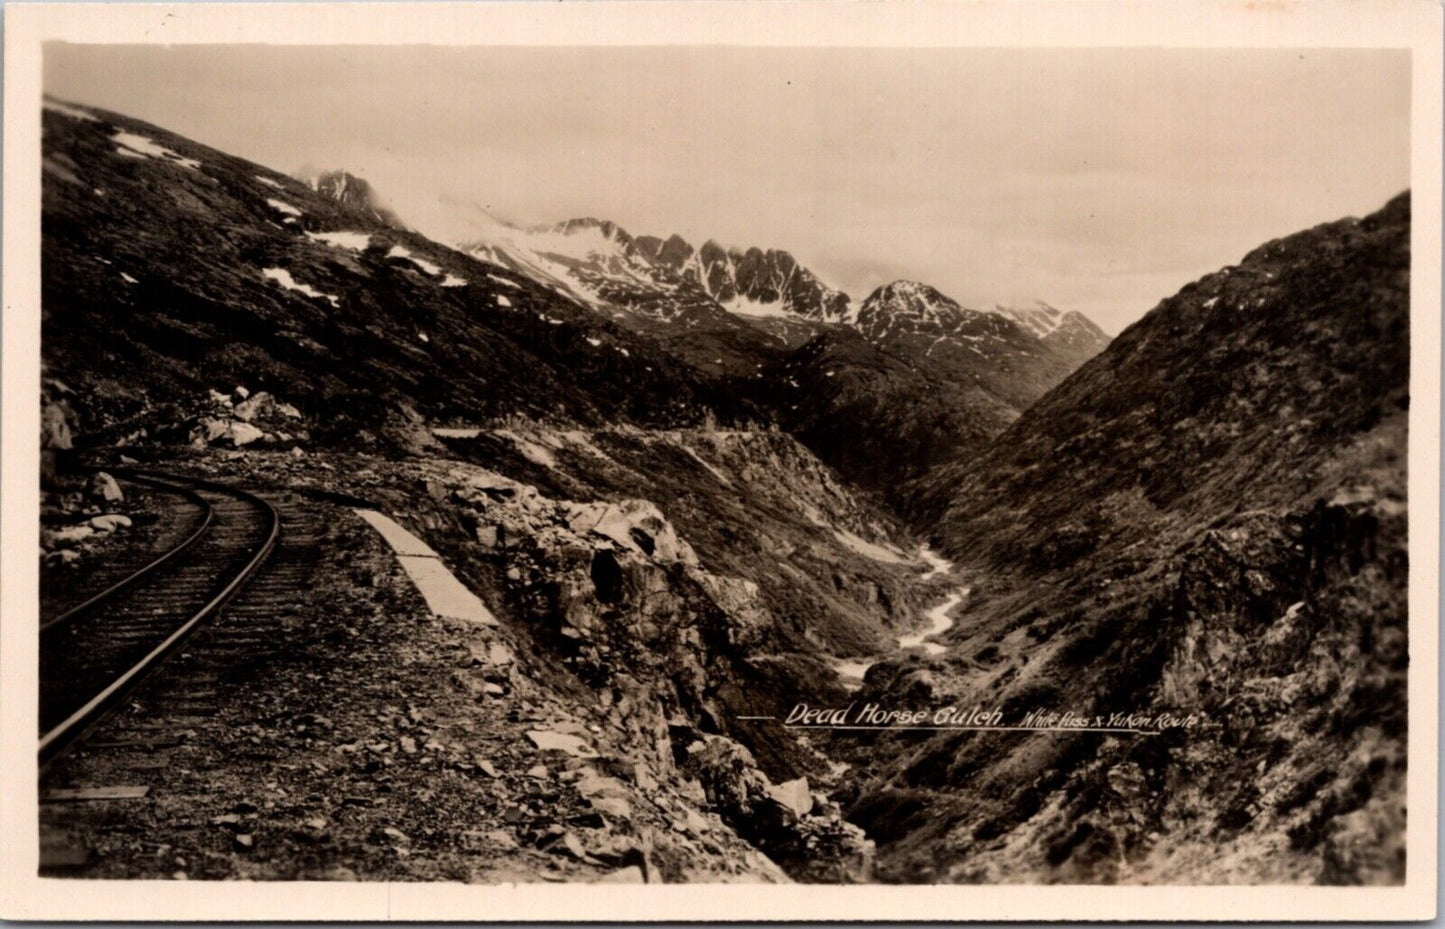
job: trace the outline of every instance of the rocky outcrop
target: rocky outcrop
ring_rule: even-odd
[[[494,470],[455,462],[421,461],[397,466],[425,505],[410,516],[432,544],[493,595],[499,614],[515,617],[534,655],[545,656],[579,686],[579,699],[595,706],[604,727],[629,749],[610,763],[627,776],[599,767],[579,785],[603,816],[624,817],[637,801],[606,778],[674,785],[799,880],[855,880],[867,875],[873,849],[859,829],[845,823],[839,807],[811,788],[812,772],[829,770],[817,751],[780,730],[739,725],[737,715],[789,699],[800,681],[773,678],[769,651],[785,640],[786,625],[771,604],[783,586],[765,588],[760,577],[722,573],[734,554],[751,571],[779,569],[779,562],[760,563],[750,545],[719,559],[714,541],[695,546],[666,504],[709,495],[735,500],[738,486],[771,486],[767,504],[752,499],[760,514],[785,505],[792,508],[790,535],[765,535],[771,545],[826,542],[848,553],[839,559],[896,558],[900,572],[918,573],[888,542],[879,515],[852,498],[847,488],[792,439],[778,434],[555,434],[517,427],[488,435],[486,459],[499,466],[523,462],[549,490]],[[662,501],[615,495],[624,480],[647,488],[646,475],[624,477],[636,443],[636,461],[666,470],[650,487]],[[612,497],[588,501],[577,480],[607,481]],[[678,812],[678,834],[705,836],[705,824]],[[478,693],[513,686],[504,675],[477,680]],[[806,602],[795,580],[787,591],[795,607]],[[591,740],[581,731],[536,737]],[[847,543],[877,549],[871,557],[853,554]],[[489,649],[478,646],[479,661],[492,664]],[[687,473],[686,495],[673,487]],[[509,448],[515,459],[489,451]],[[704,525],[690,512],[688,526]]]
[[[708,800],[740,834],[781,864],[795,879],[820,883],[856,883],[870,880],[874,848],[860,828],[842,819],[839,807],[810,792],[805,778],[774,785],[759,769],[744,746],[723,737],[689,733],[680,743],[683,774],[698,780]]]
[[[384,205],[374,188],[367,181],[344,170],[332,170],[326,171],[304,170],[297,173],[297,179],[311,187],[318,195],[335,201],[350,209],[364,214],[387,225],[404,228],[397,215]]]

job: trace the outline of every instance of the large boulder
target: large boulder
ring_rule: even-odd
[[[64,450],[72,449],[72,433],[68,406],[62,403],[51,402],[42,404],[41,419],[41,449]]]
[[[768,792],[771,797],[790,810],[798,817],[803,817],[809,814],[813,808],[813,797],[806,777],[802,777],[779,784],[769,786]]]
[[[675,529],[651,501],[634,499],[615,502],[597,502],[568,505],[568,528],[579,534],[593,533],[606,537],[621,546],[641,553],[662,562],[681,562],[691,565],[697,565],[697,558],[690,545],[678,537]]]
[[[261,439],[265,435],[260,429],[246,422],[235,422],[229,426],[222,438],[238,448]]]
[[[773,618],[761,601],[757,583],[748,579],[715,575],[702,569],[696,569],[690,574],[703,588],[717,605],[727,616],[732,644],[742,648],[747,648],[760,643],[774,624]]]
[[[111,532],[119,528],[132,526],[132,520],[128,516],[121,514],[103,514],[89,520],[89,527],[101,532]]]
[[[87,495],[92,499],[109,503],[118,502],[124,500],[124,495],[117,481],[107,472],[99,471],[93,475],[87,487]]]
[[[276,403],[270,392],[260,391],[234,406],[233,413],[235,417],[246,422],[251,422],[258,416],[266,416],[276,412]]]

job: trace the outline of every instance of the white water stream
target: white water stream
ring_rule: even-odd
[[[899,637],[897,646],[902,650],[922,647],[928,655],[939,655],[946,651],[945,646],[928,640],[945,632],[955,624],[950,614],[962,602],[971,589],[966,585],[960,587],[941,602],[930,609],[926,615],[930,625],[920,632]],[[873,661],[860,659],[837,660],[833,666],[851,690],[861,686],[863,678]],[[951,571],[955,565],[925,546],[920,551],[920,557],[930,568],[921,576],[921,580],[930,580]]]

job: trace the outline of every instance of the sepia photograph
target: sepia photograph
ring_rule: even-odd
[[[641,899],[661,885],[897,885],[1434,888],[1435,620],[1435,537],[1438,469],[1438,140],[1417,142],[1418,51],[1406,46],[944,45],[366,41],[295,27],[281,40],[43,40],[32,107],[7,110],[7,148],[33,138],[35,255],[33,308],[6,298],[6,324],[39,331],[33,393],[5,392],[6,414],[25,406],[33,490],[5,568],[34,578],[31,596],[7,583],[4,620],[31,638],[5,665],[25,675],[24,777],[27,871],[53,900],[91,887],[237,881],[262,898],[279,882],[505,886],[636,885],[616,899]],[[1437,288],[1422,305],[1414,273]]]

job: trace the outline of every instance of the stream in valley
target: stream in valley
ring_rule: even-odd
[[[945,646],[929,640],[945,632],[954,625],[954,620],[950,614],[962,603],[971,588],[963,584],[927,612],[928,625],[922,631],[898,637],[898,649],[903,650],[922,648],[928,655],[939,655],[946,651]],[[855,659],[843,659],[835,662],[834,667],[850,689],[857,689],[862,683],[864,676],[875,660]],[[930,567],[920,578],[927,581],[951,571],[955,565],[925,546],[920,550],[920,556]]]

